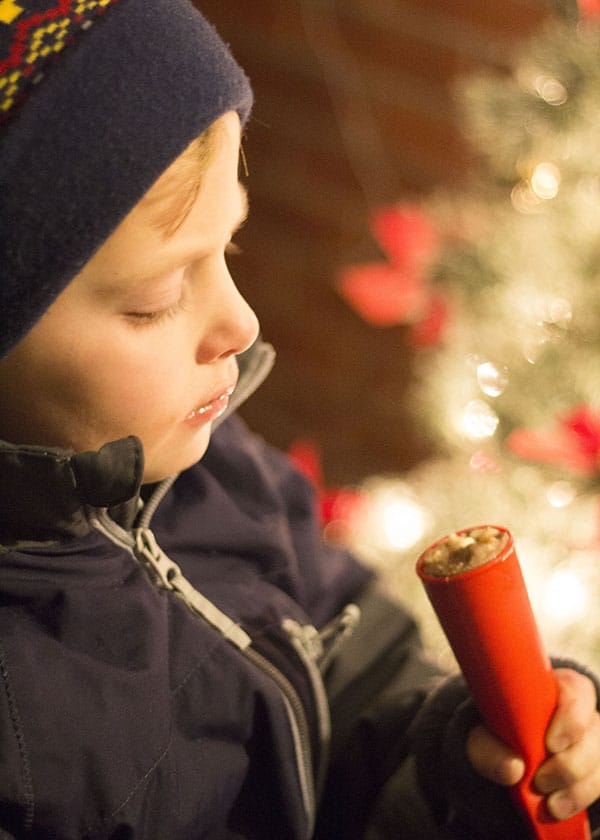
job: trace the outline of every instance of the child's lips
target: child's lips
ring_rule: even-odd
[[[218,394],[205,404],[196,408],[189,412],[184,421],[189,425],[197,426],[206,424],[213,421],[222,415],[226,410],[229,403],[229,399],[233,392],[235,386],[230,386]]]

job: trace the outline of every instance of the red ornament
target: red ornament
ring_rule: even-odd
[[[510,435],[507,442],[510,450],[522,458],[542,463],[556,464],[564,467],[576,474],[585,477],[592,477],[600,475],[600,415],[594,413],[589,406],[583,405],[576,408],[569,414],[558,418],[553,426],[546,430],[536,430],[518,429]]]

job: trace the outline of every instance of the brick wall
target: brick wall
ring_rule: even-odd
[[[502,4],[471,0],[206,0],[196,0],[230,45],[254,83],[256,103],[245,144],[249,164],[250,220],[237,239],[244,252],[232,266],[239,286],[260,315],[264,336],[278,347],[278,361],[273,375],[242,412],[254,428],[278,446],[287,447],[296,436],[312,436],[322,446],[326,476],[331,483],[352,482],[372,472],[403,470],[425,455],[425,446],[406,409],[410,359],[400,328],[381,331],[367,327],[338,297],[332,284],[341,265],[372,257],[376,253],[366,228],[369,208],[381,202],[410,199],[442,183],[459,183],[469,164],[469,153],[459,133],[450,91],[454,77],[485,66],[501,73],[514,42],[536,28],[548,11],[541,0],[503,0]]]

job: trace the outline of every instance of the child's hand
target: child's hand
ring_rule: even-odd
[[[551,755],[539,768],[534,778],[538,790],[548,797],[546,801],[549,812],[555,819],[564,819],[589,806],[600,796],[600,716],[596,710],[597,697],[593,683],[586,677],[570,669],[556,669],[555,673],[559,687],[558,707],[546,733],[546,746]],[[479,773],[492,781],[506,785],[516,784],[524,773],[524,762],[484,727],[480,726],[472,730],[467,741],[467,752],[474,767]]]

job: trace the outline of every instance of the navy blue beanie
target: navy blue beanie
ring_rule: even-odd
[[[27,332],[176,157],[217,118],[229,110],[237,110],[244,125],[253,102],[249,82],[216,32],[188,0],[0,0],[0,357],[4,356]]]

